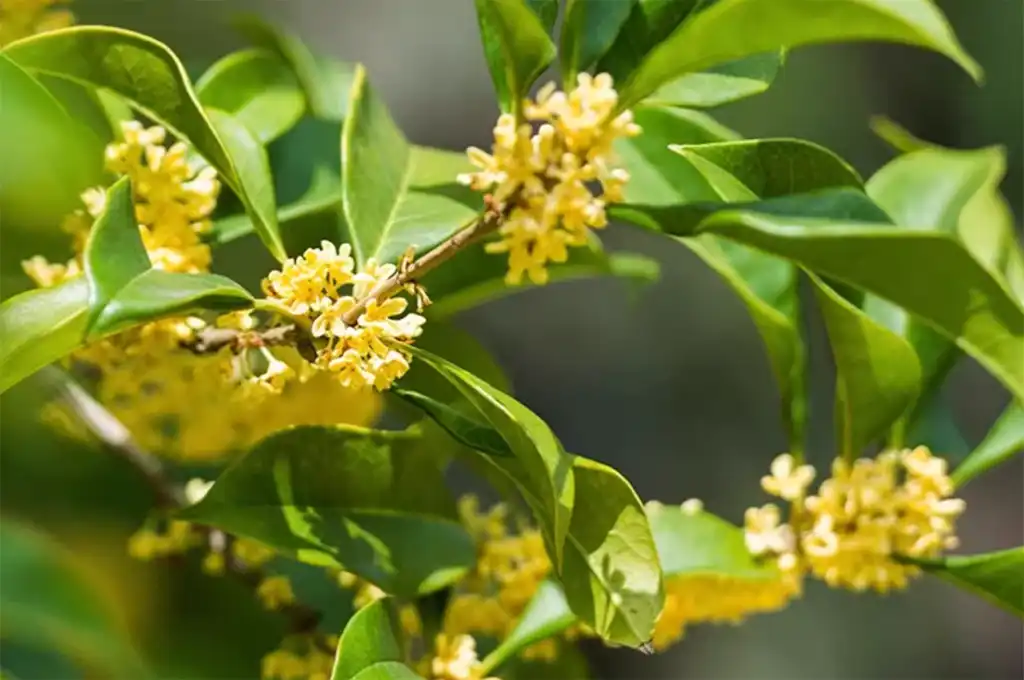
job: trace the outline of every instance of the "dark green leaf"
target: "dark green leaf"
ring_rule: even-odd
[[[374,257],[379,262],[394,262],[412,245],[421,252],[437,244],[471,221],[477,214],[482,203],[480,195],[456,183],[456,175],[471,168],[463,155],[432,149],[411,146],[393,120],[385,104],[369,85],[361,65],[356,71],[351,98],[351,111],[344,124],[341,143],[343,209],[355,258],[361,264]]]
[[[1012,402],[1006,409],[977,448],[954,471],[951,478],[958,487],[980,474],[1004,462],[1013,456],[1024,452],[1024,408],[1020,403]]]
[[[386,598],[372,603],[356,612],[349,620],[340,638],[331,680],[350,680],[358,675],[363,670],[373,665],[386,662],[400,662],[404,657],[401,641],[401,628],[394,609],[394,603]]]
[[[203,106],[227,112],[249,129],[261,143],[266,144],[280,136],[295,125],[305,112],[305,98],[294,75],[283,61],[270,51],[252,49],[229,54],[209,68],[196,84],[197,95]]]
[[[430,454],[430,444],[415,431],[381,432],[337,425],[333,427],[299,427],[270,436],[225,471],[200,503],[183,510],[181,517],[259,540],[311,564],[343,567],[387,591],[406,596],[429,593],[455,582],[476,560],[472,539],[454,519],[454,504],[445,487],[443,473]]]
[[[577,643],[561,640],[557,642],[556,656],[555,660],[541,659],[525,659],[521,657],[514,659],[502,666],[500,673],[502,680],[588,680],[591,676],[586,656]]]
[[[314,55],[300,38],[269,23],[255,15],[242,15],[234,19],[234,26],[256,46],[276,54],[289,65],[304,93],[310,109],[314,116],[322,119],[340,121],[348,114],[348,100],[354,69],[353,65]]]
[[[572,461],[546,423],[516,400],[461,368],[415,346],[408,346],[415,360],[428,364],[458,389],[467,406],[475,411],[475,420],[488,424],[496,430],[512,452],[513,457],[482,457],[513,481],[533,511],[544,535],[554,564],[561,567],[565,542],[573,509],[574,485]]]
[[[951,58],[976,79],[981,77],[981,67],[965,53],[940,11],[930,0],[834,0],[828,3],[816,0],[720,0],[708,8],[693,14],[645,56],[637,68],[624,71],[630,76],[621,87],[620,107],[629,108],[666,84],[681,76],[752,55],[801,46],[833,42],[866,41],[885,41],[909,44],[937,51]]]
[[[365,669],[355,676],[352,680],[424,680],[407,666],[398,662],[382,662],[371,666]]]
[[[458,442],[474,450],[488,455],[502,457],[512,457],[513,453],[500,434],[488,424],[478,420],[472,415],[463,411],[469,409],[460,409],[415,391],[393,387],[392,392],[424,412]]]
[[[543,10],[551,3],[540,0],[475,0],[480,31],[485,55],[501,108],[505,112],[518,111],[522,101],[535,81],[555,58],[556,50],[542,19],[534,9],[534,5]]]
[[[952,410],[941,392],[934,392],[930,397],[920,400],[915,410],[915,417],[911,420],[906,432],[905,443],[917,446],[924,446],[950,461],[963,461],[970,452],[970,448],[956,424]]]
[[[637,647],[649,640],[656,620],[664,604],[661,569],[655,544],[644,508],[628,481],[611,467],[576,455],[573,460],[573,473],[575,480],[575,499],[571,525],[566,538],[565,562],[559,574],[569,606],[578,618],[592,628],[599,637],[614,644]]]
[[[951,556],[935,562],[921,563],[925,570],[959,587],[969,591],[1024,619],[1024,546],[1011,549],[974,556]]]
[[[131,645],[129,632],[112,602],[106,601],[71,553],[35,530],[5,520],[0,525],[0,580],[5,585],[0,591],[0,621],[5,637],[45,651],[59,651],[112,678],[137,678],[150,677]]]
[[[282,260],[285,255],[278,230],[272,192],[268,195],[269,179],[259,173],[259,154],[264,153],[261,146],[257,154],[230,125],[216,129],[200,105],[180,61],[165,45],[143,35],[112,27],[86,26],[48,32],[18,42],[4,50],[6,55],[28,70],[69,79],[98,88],[106,88],[127,99],[131,104],[187,141],[216,168],[227,185],[239,196],[257,227],[258,232],[272,254]],[[221,139],[223,133],[231,134],[231,139]]]
[[[0,304],[0,392],[4,391],[45,366],[67,355],[82,343],[87,328],[89,303],[89,286],[85,277],[80,276],[50,288],[33,290],[14,296]]]
[[[673,106],[695,108],[711,108],[734,102],[767,91],[774,81],[784,60],[784,50],[747,57],[720,65],[705,71],[685,75],[663,86],[643,101],[646,105]]]
[[[863,183],[856,171],[834,153],[814,143],[795,139],[759,139],[694,145],[690,144],[675,145],[671,148],[692,161],[697,157],[713,164],[738,180],[758,197],[765,199],[813,192],[821,189],[846,187],[862,189]]]
[[[482,660],[482,676],[500,667],[529,646],[560,634],[572,625],[577,619],[569,607],[562,589],[557,583],[549,580],[541,583],[532,599],[512,630],[491,653]]]
[[[851,462],[906,412],[916,398],[920,388],[921,372],[920,363],[913,349],[907,341],[873,320],[815,276],[809,275],[824,320],[836,366],[835,422],[838,454]]]
[[[636,4],[637,0],[619,0],[615,2],[604,0],[567,0],[560,40],[559,57],[563,83],[566,90],[575,86],[577,74],[593,65],[610,47]]]
[[[632,0],[630,13],[611,46],[600,59],[595,68],[595,72],[606,72],[611,74],[621,91],[621,86],[649,52],[672,33],[695,8],[700,4],[701,0]]]

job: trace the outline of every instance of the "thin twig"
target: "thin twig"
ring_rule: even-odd
[[[237,350],[246,347],[256,347],[293,344],[297,341],[298,335],[296,326],[292,324],[270,328],[264,331],[242,331],[235,329],[210,327],[199,330],[194,337],[181,342],[181,346],[197,354],[205,354],[214,353],[226,347],[230,347]]]

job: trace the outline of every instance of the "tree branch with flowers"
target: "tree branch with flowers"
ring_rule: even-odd
[[[73,437],[66,410],[144,475],[159,500],[126,549],[142,561],[198,554],[208,575],[239,574],[267,609],[283,612],[294,625],[261,662],[262,678],[417,678],[460,680],[521,676],[539,662],[565,677],[581,673],[576,642],[583,637],[651,654],[676,644],[691,624],[733,622],[786,607],[813,577],[834,588],[889,593],[928,572],[955,582],[1021,615],[1024,548],[971,556],[956,555],[961,485],[1024,448],[1024,258],[998,192],[1002,150],[952,151],[914,139],[891,122],[880,129],[900,154],[867,181],[824,147],[796,139],[744,139],[701,111],[767,89],[787,51],[824,42],[887,40],[940,52],[977,80],[981,74],[930,0],[722,0],[682,6],[591,0],[476,0],[482,43],[501,110],[489,148],[459,153],[413,145],[404,137],[362,67],[315,56],[296,38],[250,17],[238,24],[253,46],[216,62],[194,84],[171,49],[147,36],[108,26],[64,26],[44,19],[49,3],[2,3],[0,83],[29,105],[56,140],[103,149],[103,171],[68,190],[82,197],[61,223],[72,257],[58,262],[26,252],[23,273],[37,286],[0,304],[0,388],[7,391],[58,364],[65,395],[42,414]],[[624,477],[606,464],[567,451],[544,421],[511,395],[503,375],[483,349],[449,323],[452,314],[520,290],[588,276],[651,280],[658,265],[639,255],[606,251],[596,233],[612,220],[655,232],[665,243],[688,248],[716,272],[747,306],[777,380],[789,451],[775,457],[760,486],[786,507],[752,500],[741,527],[714,515],[697,499],[643,502]],[[935,392],[964,354],[986,369],[1011,394],[1011,404],[984,441],[951,471],[943,451],[929,445]],[[830,470],[804,462],[808,374],[799,287],[811,289],[835,358],[837,442]],[[336,169],[314,168],[314,185],[293,204],[278,205],[268,146],[308,118],[330,125],[340,150]],[[312,564],[350,595],[355,612],[341,631],[322,628],[319,602],[302,602],[286,574],[288,563]],[[255,290],[211,270],[221,244],[257,236],[279,263]],[[87,667],[141,672],[146,664],[126,638],[109,634],[109,644],[85,652],[61,639]],[[485,511],[474,497],[452,498],[444,475],[451,464],[467,465],[506,498]],[[64,98],[72,91],[95,109],[91,128],[75,128]],[[197,462],[216,466],[215,479],[176,484],[174,471]],[[12,550],[40,538],[13,524],[0,538]],[[940,214],[924,218],[916,207],[933,195],[946,197]],[[557,58],[561,81],[532,87]],[[15,616],[4,629],[37,636]],[[316,238],[298,229],[302,221],[316,223]]]

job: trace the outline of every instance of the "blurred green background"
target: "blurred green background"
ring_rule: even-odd
[[[611,248],[641,251],[662,261],[663,280],[635,299],[616,281],[575,282],[522,293],[463,315],[460,322],[497,355],[522,400],[547,420],[569,449],[612,464],[628,476],[643,498],[674,502],[699,496],[710,510],[738,522],[746,506],[763,501],[757,480],[784,444],[771,374],[754,330],[741,305],[719,279],[684,248],[667,249],[651,234],[612,227],[606,240]],[[202,576],[196,563],[138,564],[124,556],[124,539],[142,523],[152,498],[133,472],[100,448],[62,438],[37,423],[42,393],[30,382],[6,393],[0,402],[0,512],[50,530],[76,551],[124,603],[127,626],[167,678],[256,678],[260,656],[276,646],[283,628],[278,618],[261,610],[242,586]],[[1010,154],[1005,190],[1019,224],[1024,210],[1024,5],[1019,0],[940,1],[967,48],[986,68],[987,83],[980,89],[942,57],[897,46],[860,44],[796,51],[770,93],[721,110],[719,118],[748,136],[797,136],[823,143],[869,175],[891,156],[867,128],[870,115],[887,114],[922,138],[960,148],[1002,143]],[[1024,626],[1011,616],[941,583],[923,579],[904,595],[857,596],[813,586],[783,613],[755,618],[741,627],[696,627],[672,652],[654,658],[587,646],[596,678],[699,678],[703,679],[1020,678],[1024,672]],[[242,2],[80,0],[73,5],[81,23],[106,23],[144,32],[164,41],[198,69],[244,43],[227,26],[234,12],[256,12],[299,34],[321,53],[363,63],[410,139],[417,143],[454,149],[487,144],[496,111],[470,0],[265,0]],[[57,176],[93,182],[100,164],[62,156],[62,147],[13,149],[11,133],[41,122],[21,119],[0,104],[0,133],[8,142],[0,171],[0,192],[23,172],[19,158],[38,159],[37,195],[47,195],[45,211],[20,213],[7,201],[0,238],[0,282],[4,299],[28,287],[18,261],[38,252],[60,259],[70,254],[56,223],[82,188],[56,184]],[[969,508],[962,524],[963,552],[981,552],[1024,542],[1024,468],[1020,458],[971,484],[963,491]],[[976,444],[1009,398],[996,383],[966,361],[944,390],[969,444]],[[812,318],[814,376],[810,456],[823,464],[831,450],[831,363],[818,321]],[[7,644],[0,649],[4,666],[22,678],[75,678],[59,660]],[[294,166],[335,151],[292,136],[291,147],[274,151],[288,162],[278,177],[281,202],[302,189],[306,179]],[[297,580],[299,595],[315,599],[330,612],[329,624],[340,625],[350,605],[313,570]],[[261,275],[270,262],[254,241],[215,254],[218,270]]]

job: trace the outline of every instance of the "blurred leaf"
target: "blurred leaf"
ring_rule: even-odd
[[[595,72],[607,72],[613,77],[620,91],[624,82],[651,50],[668,37],[703,0],[632,0],[630,13],[611,46],[600,58],[595,68]]]
[[[538,289],[537,286],[506,284],[505,279],[508,269],[507,258],[488,253],[481,247],[468,247],[457,253],[447,264],[428,273],[422,281],[434,303],[425,311],[431,321],[451,318],[456,314],[505,296]],[[570,249],[567,262],[552,264],[549,268],[549,283],[607,276],[615,276],[640,285],[657,280],[660,270],[657,261],[642,255],[633,253],[605,253],[598,239],[594,236],[586,246]]]
[[[569,605],[578,618],[592,628],[601,639],[615,644],[636,647],[648,642],[664,603],[661,569],[654,540],[642,503],[626,479],[611,467],[576,455],[573,459],[575,495],[571,526],[567,535],[564,565],[558,572]]]
[[[65,108],[42,84],[13,61],[6,52],[0,56],[0,89],[3,93],[3,104],[0,108],[0,129],[5,131],[0,137],[0,158],[7,159],[0,166],[0,207],[6,229],[16,226],[56,227],[65,215],[81,205],[79,195],[85,189],[102,181],[103,142]]]
[[[717,66],[705,71],[685,75],[664,85],[644,100],[646,105],[698,108],[712,108],[766,92],[775,80],[784,60],[784,51],[780,50],[751,56]]]
[[[313,54],[300,38],[265,21],[257,15],[247,14],[233,18],[234,27],[256,46],[278,55],[292,70],[304,93],[312,114],[318,118],[342,122],[348,113],[350,92],[354,69],[353,65]]]
[[[884,116],[872,116],[870,123],[871,129],[882,140],[901,153],[908,153],[933,147],[934,145],[915,136],[896,122]]]
[[[936,561],[918,562],[925,570],[1006,610],[1024,620],[1024,546],[1011,549],[972,556],[950,556]]]
[[[553,5],[557,14],[557,4],[547,0],[475,0],[479,27],[485,55],[502,112],[518,112],[522,101],[535,81],[554,59],[557,52],[545,24],[548,19],[553,23],[549,8]]]
[[[1024,406],[1017,402],[1011,402],[980,444],[974,450],[952,473],[951,478],[956,485],[960,486],[980,474],[1008,460],[1013,456],[1024,452]]]
[[[563,640],[557,641],[556,657],[554,660],[542,659],[525,659],[521,657],[513,659],[501,668],[501,680],[588,680],[591,676],[586,656],[577,643]]]
[[[0,591],[0,623],[5,638],[17,640],[48,651],[57,650],[112,678],[135,678],[150,677],[131,645],[127,632],[110,602],[105,601],[70,553],[41,533],[8,520],[0,521],[0,581],[5,585]]]
[[[15,296],[0,304],[0,392],[5,391],[38,370],[70,353],[82,342],[87,328],[90,290],[86,277],[78,276],[53,287],[28,291]]]
[[[765,199],[812,192],[820,189],[845,187],[862,188],[863,182],[855,170],[831,151],[814,143],[796,139],[759,139],[702,144],[673,144],[671,149],[693,162],[696,157],[713,164],[738,180],[758,197]]]
[[[517,401],[474,375],[443,359],[413,345],[406,347],[415,360],[429,365],[458,389],[467,406],[475,411],[475,419],[494,428],[512,452],[512,457],[482,457],[513,481],[531,508],[548,544],[548,551],[557,569],[562,567],[563,548],[569,528],[574,498],[574,481],[571,458],[543,420]]]
[[[605,0],[567,0],[560,38],[559,56],[564,90],[569,90],[575,87],[577,74],[593,65],[610,47],[636,4],[637,0],[620,0],[616,2],[609,2]]]
[[[828,335],[836,367],[835,420],[839,455],[851,462],[905,413],[915,400],[920,389],[921,367],[913,348],[903,338],[877,323],[834,291],[814,275],[809,274]]]
[[[660,504],[653,504],[648,507],[648,514],[662,569],[666,578],[682,575],[721,575],[741,579],[759,579],[778,578],[777,570],[760,562],[751,555],[746,546],[742,529],[710,513],[702,511],[691,513],[685,512],[678,506],[664,506]]]
[[[905,443],[916,446],[926,446],[933,452],[940,455],[950,461],[962,461],[970,452],[970,448],[956,424],[952,410],[940,391],[935,391],[930,397],[920,400],[915,410],[916,416],[910,423],[906,433]]]
[[[182,511],[180,517],[262,541],[309,564],[343,567],[389,592],[409,597],[441,589],[461,577],[476,559],[472,539],[454,519],[454,504],[446,488],[441,468],[429,454],[431,444],[415,431],[383,432],[348,426],[327,427],[298,427],[267,437],[222,474],[201,502]]]
[[[620,88],[620,108],[629,108],[666,84],[683,75],[749,56],[786,48],[833,42],[866,41],[885,41],[909,44],[938,51],[952,59],[977,80],[981,77],[981,67],[965,53],[939,9],[930,0],[834,0],[828,3],[817,0],[720,0],[706,9],[693,14],[645,56],[635,70],[626,71],[629,77]]]
[[[407,666],[398,662],[382,662],[368,667],[363,670],[352,679],[354,680],[424,680]]]
[[[216,129],[200,105],[180,61],[168,47],[146,36],[113,27],[86,26],[47,32],[19,42],[5,49],[3,53],[28,70],[69,79],[98,88],[106,88],[129,100],[134,106],[188,142],[216,168],[225,182],[241,199],[269,250],[279,259],[286,257],[277,226],[272,189],[268,194],[265,176],[261,175],[259,156],[264,151],[257,143],[258,151],[233,125],[226,123]]]
[[[617,216],[650,228],[661,228],[676,236],[689,236],[696,231],[721,235],[727,238],[788,259],[820,275],[827,276],[885,298],[917,316],[954,341],[1020,399],[1024,398],[1024,310],[995,278],[952,238],[943,234],[902,230],[864,224],[781,217],[747,211],[725,210],[710,215],[696,224],[676,219],[680,211],[669,208],[629,206],[616,211]]]
[[[569,607],[562,589],[555,581],[547,580],[539,585],[536,592],[514,627],[495,649],[482,660],[481,675],[487,675],[518,655],[524,649],[536,643],[558,635],[570,627],[577,619]]]
[[[345,121],[341,140],[343,208],[356,261],[361,265],[373,257],[379,262],[395,262],[411,245],[422,251],[437,244],[470,222],[477,214],[482,201],[478,194],[456,183],[456,175],[469,167],[464,155],[410,146],[390,115],[385,104],[369,85],[361,65],[356,71],[351,98],[352,111]]]
[[[357,611],[349,620],[340,638],[331,680],[350,680],[370,666],[385,662],[400,662],[405,657],[402,650],[400,625],[394,610],[394,604],[390,599],[386,598],[372,603]]]
[[[488,350],[472,335],[450,321],[433,320],[424,326],[422,334],[416,339],[416,346],[434,354],[475,375],[500,391],[510,392],[509,381],[503,370]],[[459,397],[460,391],[430,366],[413,363],[408,372],[402,377],[401,384],[403,388],[430,394],[433,398],[448,401]]]
[[[276,55],[266,50],[250,49],[230,54],[217,62],[206,71],[196,84],[196,93],[203,106],[227,112],[252,132],[259,142],[266,144],[280,136],[293,127],[305,112],[305,98],[293,73]]]

